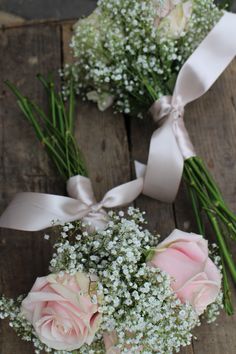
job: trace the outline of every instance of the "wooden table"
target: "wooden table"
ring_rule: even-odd
[[[17,84],[24,93],[38,100],[46,108],[47,100],[35,77],[37,73],[53,72],[57,78],[57,69],[70,60],[68,44],[71,33],[71,22],[29,23],[23,26],[7,28],[0,30],[0,189],[0,211],[1,213],[15,194],[21,191],[29,191],[64,194],[65,186],[48,159],[46,154],[36,139],[31,128],[24,120],[16,105],[15,99],[6,87],[3,81],[7,79]],[[111,109],[101,114],[93,104],[79,102],[77,124],[76,128],[79,144],[84,151],[97,197],[101,198],[108,189],[133,178],[133,160],[146,161],[150,137],[154,127],[153,123],[136,119],[128,120],[121,116],[113,114]],[[217,179],[227,201],[236,213],[236,60],[207,94],[188,108],[186,115],[186,122],[198,152],[203,156],[209,168]],[[52,250],[50,242],[43,240],[43,233],[28,233],[4,230],[0,230],[0,292],[12,297],[28,292],[37,276],[47,275],[47,269]],[[166,236],[176,227],[189,231],[197,231],[190,204],[183,186],[174,205],[163,204],[142,196],[134,204],[146,211],[150,229]],[[191,347],[183,350],[181,354],[236,354],[236,317],[227,317],[223,312],[216,325],[203,325],[196,332],[198,339],[194,341]],[[32,345],[21,342],[4,321],[0,322],[0,354],[33,354]],[[234,301],[236,307],[236,289],[232,287]],[[207,234],[212,237],[210,227]],[[232,251],[236,249],[232,245]]]

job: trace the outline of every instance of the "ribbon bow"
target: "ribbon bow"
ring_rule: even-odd
[[[213,84],[234,58],[236,54],[236,42],[235,37],[232,37],[232,33],[236,33],[236,17],[234,14],[225,12],[221,19],[199,46],[185,63],[179,73],[174,91],[173,96],[165,96],[154,103],[150,110],[154,120],[162,124],[154,133],[151,139],[148,161],[147,166],[143,165],[138,162],[135,163],[137,177],[144,177],[144,187],[143,194],[165,202],[173,202],[176,198],[183,172],[184,165],[184,161],[189,158],[196,155],[187,131],[185,127],[183,118],[184,114],[184,107],[189,103],[197,99],[207,92]]]
[[[90,224],[95,229],[102,229],[106,226],[108,218],[107,214],[104,208],[111,208],[123,206],[132,202],[142,192],[143,186],[143,179],[139,178],[133,181],[124,184],[112,189],[106,193],[103,199],[98,204],[95,198],[92,187],[91,182],[89,178],[78,175],[69,179],[67,183],[67,189],[69,197],[37,193],[18,193],[0,218],[0,227],[24,231],[38,231],[46,228],[71,222],[82,219],[86,224]]]

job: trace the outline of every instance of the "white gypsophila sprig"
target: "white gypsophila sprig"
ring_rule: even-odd
[[[74,35],[71,41],[71,46],[75,60],[73,64],[65,67],[64,73],[66,80],[72,77],[76,85],[77,93],[84,97],[97,102],[99,109],[103,110],[113,103],[117,111],[140,115],[148,110],[152,103],[163,95],[171,94],[179,71],[183,64],[213,27],[219,19],[222,13],[215,5],[213,0],[190,0],[191,6],[191,13],[186,21],[186,25],[180,32],[177,38],[168,33],[168,17],[172,8],[166,12],[164,19],[160,18],[162,9],[166,7],[167,1],[151,0],[100,0],[94,13],[87,18],[79,21],[75,26]],[[184,6],[187,0],[177,1],[177,6]],[[64,86],[65,96],[68,91],[68,87]],[[179,14],[183,13],[180,7]],[[167,24],[163,25],[164,20]],[[184,22],[179,20],[180,24]]]

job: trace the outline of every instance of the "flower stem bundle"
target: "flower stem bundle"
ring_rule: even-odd
[[[202,160],[198,157],[194,157],[185,161],[184,172],[184,180],[186,181],[196,220],[199,232],[206,237],[203,218],[204,212],[208,218],[215,235],[217,243],[219,247],[222,258],[224,281],[224,293],[225,307],[226,311],[229,315],[233,314],[233,308],[231,303],[229,287],[227,276],[226,267],[228,268],[234,282],[236,284],[236,265],[231,254],[227,239],[236,241],[236,217],[228,207],[224,201],[218,187],[209,173]]]
[[[71,82],[68,103],[69,103],[67,108],[61,94],[56,92],[55,85],[51,79],[45,79],[42,75],[38,75],[38,78],[44,87],[49,98],[49,113],[47,114],[34,102],[20,93],[16,86],[9,82],[7,84],[16,97],[19,106],[25,117],[33,128],[38,139],[46,149],[48,154],[56,166],[58,171],[65,181],[69,178],[78,174],[83,176],[87,176],[87,173],[83,157],[74,136],[75,103],[74,94],[73,82]]]

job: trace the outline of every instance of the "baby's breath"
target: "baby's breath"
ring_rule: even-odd
[[[222,13],[214,4],[214,0],[192,0],[193,10],[187,26],[178,38],[168,36],[163,26],[154,26],[158,10],[163,5],[163,1],[145,0],[100,0],[94,13],[87,18],[81,20],[75,25],[73,37],[71,41],[71,47],[75,59],[74,64],[66,66],[64,72],[66,78],[74,77],[77,93],[98,103],[99,109],[103,110],[114,103],[116,111],[140,116],[149,109],[153,101],[164,95],[172,94],[177,75],[183,64],[209,32],[221,17]],[[64,91],[65,95],[69,92],[66,85]]]

